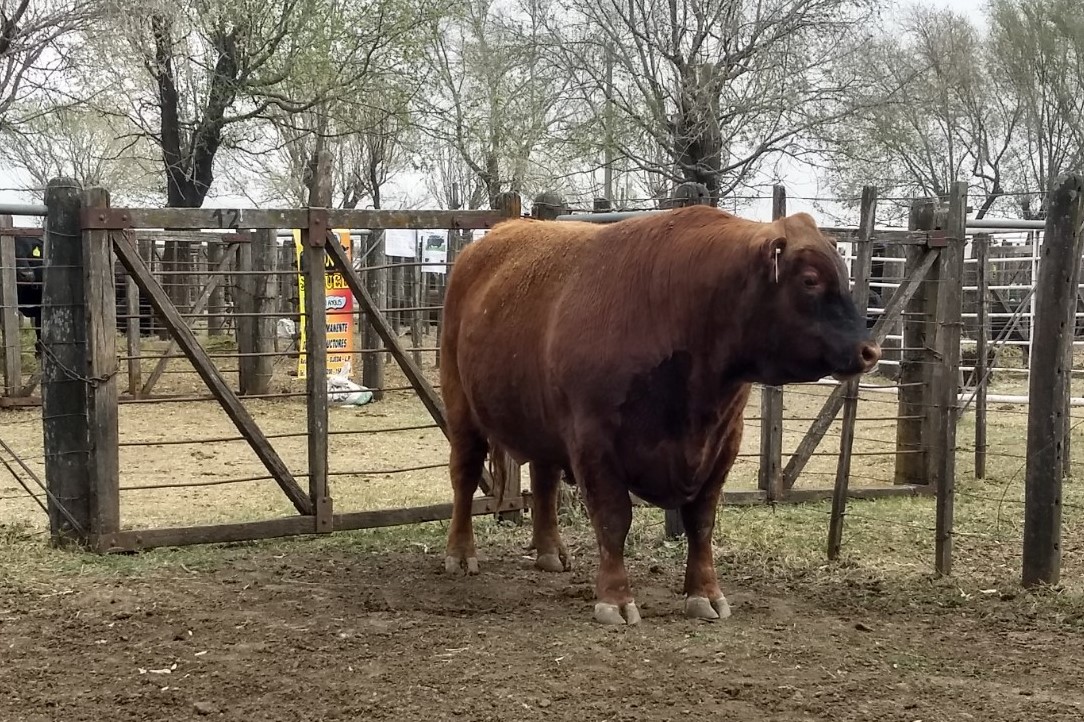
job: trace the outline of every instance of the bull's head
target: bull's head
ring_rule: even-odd
[[[764,324],[760,357],[754,361],[757,380],[774,385],[812,381],[831,375],[840,381],[871,371],[881,357],[880,347],[871,337],[866,321],[852,300],[846,268],[834,244],[821,234],[814,220],[807,214],[799,213],[766,226],[770,231],[759,244],[762,297],[760,308]]]
[[[42,268],[43,260],[42,243],[35,238],[16,237],[16,254],[15,271],[17,285],[25,286],[38,285],[42,283]]]

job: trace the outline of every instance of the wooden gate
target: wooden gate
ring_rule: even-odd
[[[331,210],[328,183],[317,184],[308,208],[283,210],[111,208],[107,191],[94,187],[84,192],[68,180],[50,182],[47,194],[49,249],[45,276],[43,332],[43,417],[51,528],[55,539],[74,538],[100,552],[132,551],[149,547],[235,541],[415,523],[450,518],[451,504],[337,514],[328,480],[328,415],[325,283],[325,257],[344,279],[363,313],[440,429],[446,432],[445,411],[439,396],[406,350],[337,242],[327,242],[330,228],[389,229],[485,229],[504,219],[520,215],[518,196],[507,196],[500,210],[456,211]],[[296,511],[295,516],[237,523],[133,530],[123,530],[120,517],[116,317],[114,255],[214,397]],[[137,230],[159,228],[183,231],[206,229],[237,233],[234,242],[246,243],[242,229],[300,228],[303,239],[306,329],[307,488],[303,488],[195,336],[184,317],[151,272],[134,239]],[[481,484],[484,495],[474,501],[473,514],[516,513],[529,502],[519,487],[518,477],[501,458],[493,458],[493,468],[506,471],[495,479],[487,470]],[[318,178],[330,178],[329,158],[324,154]]]

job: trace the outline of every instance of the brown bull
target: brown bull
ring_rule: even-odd
[[[454,509],[447,543],[446,570],[478,573],[471,509],[490,440],[529,467],[534,501],[532,519],[537,568],[567,572],[571,562],[558,530],[556,512],[560,471],[565,470],[580,485],[600,551],[595,618],[602,623],[635,623],[639,620],[622,555],[633,515],[629,491],[660,508],[679,508],[688,536],[685,613],[694,618],[717,619],[731,613],[716,576],[711,543],[721,488],[738,452],[743,430],[743,412],[753,382],[774,385],[854,376],[870,370],[881,356],[849,294],[847,272],[837,251],[808,214],[799,213],[771,223],[747,221],[714,208],[696,206],[605,225],[514,219],[498,226],[459,255],[447,287],[440,381],[448,415]]]

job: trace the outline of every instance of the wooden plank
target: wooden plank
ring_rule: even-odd
[[[82,233],[83,257],[83,278],[87,348],[87,369],[85,389],[87,415],[85,421],[89,441],[87,464],[89,537],[116,532],[120,526],[118,396],[116,375],[118,371],[116,344],[116,277],[110,232],[90,230]],[[108,208],[109,192],[99,186],[85,190],[83,202],[85,209]]]
[[[215,288],[224,281],[222,275],[231,263],[233,255],[232,253],[225,253],[193,306],[191,315],[185,325],[188,329],[196,320],[196,316],[202,312]],[[168,344],[139,393],[138,397],[149,397],[155,386],[163,374],[178,346],[178,341],[175,336],[171,336]],[[130,274],[128,280],[130,289],[133,284],[138,288],[138,284]],[[130,294],[129,299],[134,294]]]
[[[935,531],[935,571],[943,576],[951,573],[953,541],[953,522],[956,468],[956,449],[961,331],[962,327],[962,283],[966,243],[967,183],[958,181],[952,183],[946,228],[949,246],[942,251],[939,278],[946,281],[938,284],[936,299],[936,320],[935,351],[937,362],[933,367],[932,401],[937,420],[935,442],[931,449],[931,480],[937,489]]]
[[[986,479],[987,439],[987,403],[989,355],[988,344],[990,329],[988,310],[987,274],[989,244],[993,238],[988,234],[976,234],[973,241],[976,264],[976,305],[977,309],[976,350],[973,377],[976,383],[975,400],[975,446],[974,455],[975,477],[979,479]]]
[[[22,385],[20,318],[18,311],[15,240],[13,234],[3,232],[12,227],[12,219],[10,215],[0,215],[0,335],[3,345],[2,361],[3,365],[3,396],[8,397],[15,396]]]
[[[235,542],[313,534],[314,523],[312,516],[297,516],[286,518],[216,525],[151,529],[126,530],[100,537],[97,541],[97,551],[104,553],[124,553],[162,547]],[[452,504],[446,503],[428,506],[335,514],[333,527],[339,531],[406,525],[446,520],[451,516]],[[869,500],[930,495],[930,490],[924,486],[893,485],[850,489],[849,498]],[[471,514],[477,516],[530,508],[534,499],[529,491],[518,498],[506,498],[499,506],[491,496],[473,499]],[[764,491],[723,491],[721,505],[734,506],[762,505],[767,501]],[[831,499],[832,489],[803,489],[791,492],[781,499],[781,503],[814,503]],[[635,506],[650,506],[639,500],[634,500]]]
[[[412,353],[415,364],[420,367],[422,362],[421,351],[415,350],[425,346],[423,328],[428,330],[428,323],[423,323],[423,316],[427,313],[422,310],[424,295],[423,275],[421,271],[421,265],[414,265],[410,267],[411,281],[409,285],[411,291],[412,304],[413,309],[410,313],[410,336],[413,349]],[[449,235],[449,239],[459,234],[452,231]]]
[[[42,316],[42,418],[46,484],[49,491],[48,506],[52,541],[58,545],[72,539],[87,541],[90,526],[87,410],[88,396],[84,379],[87,375],[85,304],[82,237],[79,222],[82,200],[81,189],[76,181],[62,178],[49,181],[46,193],[46,204],[48,209]]]
[[[840,444],[840,453],[833,492],[827,548],[828,559],[832,561],[838,559],[841,549],[843,524],[846,505],[858,405],[859,379],[855,378],[844,383],[843,419]],[[863,190],[860,211],[860,225],[854,261],[854,279],[852,295],[861,316],[867,316],[873,248],[872,234],[876,216],[877,200],[877,189],[868,185]]]
[[[234,322],[234,330],[238,354],[238,390],[242,396],[255,393],[250,387],[254,375],[253,366],[255,347],[255,316],[256,302],[253,250],[251,242],[236,247],[235,266],[237,273],[233,278]]]
[[[1022,582],[1028,588],[1044,585],[1056,585],[1060,580],[1061,557],[1062,491],[1064,472],[1064,440],[1070,421],[1064,411],[1071,384],[1071,367],[1066,346],[1072,342],[1074,334],[1064,332],[1074,326],[1075,296],[1079,282],[1081,254],[1084,249],[1084,234],[1080,231],[1084,218],[1084,178],[1074,174],[1063,174],[1053,183],[1038,272],[1029,393]]]
[[[100,537],[97,541],[97,550],[102,553],[120,553],[140,551],[153,548],[205,544],[227,543],[313,534],[315,518],[303,515],[276,519],[213,525],[152,529],[126,530]],[[452,504],[444,503],[429,506],[338,514],[334,516],[333,525],[336,530],[353,530],[413,524],[451,519]],[[472,504],[472,515],[492,514],[499,508],[491,497],[475,498]],[[525,502],[521,499],[507,499],[500,508],[511,509]]]
[[[760,464],[758,472],[758,487],[767,491],[770,499],[778,498],[782,492],[783,416],[784,409],[783,390],[780,386],[763,386],[761,392],[760,453]],[[776,185],[773,189],[773,198],[772,219],[777,220],[786,216],[786,194],[784,186]]]
[[[784,489],[791,489],[842,406],[846,388],[841,384],[831,392],[783,471],[783,481]],[[895,322],[901,317],[905,306],[917,292],[930,269],[939,258],[940,249],[928,249],[921,262],[911,275],[886,304],[884,312],[871,330],[871,335],[879,344]]]
[[[307,228],[308,211],[304,209],[190,208],[113,208],[109,214],[98,214],[84,219],[85,226],[118,230],[127,228],[146,229],[168,229],[172,232],[179,231],[214,230],[235,231],[243,229]],[[329,227],[359,229],[487,229],[508,217],[497,211],[487,210],[376,210],[332,209],[329,213]],[[174,237],[184,237],[174,232]]]
[[[208,315],[208,336],[222,336],[226,325],[225,282],[217,286],[212,293],[207,305]],[[223,243],[208,243],[207,250],[208,266],[213,269],[218,267],[223,257],[229,255]]]
[[[0,409],[31,408],[42,405],[41,397],[31,396],[0,396]]]
[[[128,393],[134,397],[138,397],[142,382],[142,361],[141,357],[140,314],[139,293],[138,286],[131,277],[126,276],[124,280],[126,289],[126,313],[128,317],[126,323],[126,349],[128,357],[127,365],[128,375]]]
[[[169,300],[163,288],[153,277],[140,256],[135,246],[122,235],[114,233],[113,240],[117,255],[127,270],[135,279],[143,292],[196,370],[235,425],[301,515],[313,513],[311,502],[237,396],[230,388],[177,310]]]
[[[332,200],[332,164],[330,151],[320,150],[310,165],[309,220],[302,234],[302,263],[305,281],[306,367],[307,450],[310,500],[315,510],[315,532],[325,533],[333,531],[332,502],[328,487],[329,453],[328,449],[327,338],[325,247],[332,246],[342,251],[338,238],[329,238],[326,211]]]

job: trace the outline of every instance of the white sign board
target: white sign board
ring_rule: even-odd
[[[416,251],[419,231],[412,229],[387,229],[384,234],[385,254],[388,257],[409,258],[414,259],[418,257]]]

